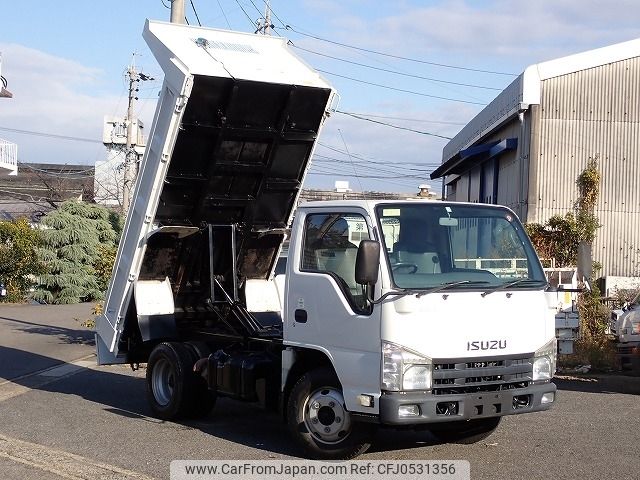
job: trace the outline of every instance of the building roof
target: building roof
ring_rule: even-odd
[[[464,127],[443,149],[443,163],[457,155],[462,150],[467,148],[507,122],[519,113],[528,109],[530,105],[540,103],[542,81],[553,78],[604,65],[640,56],[640,38],[604,47],[528,66],[522,73]]]
[[[44,201],[27,201],[15,200],[0,198],[0,221],[9,221],[16,220],[20,218],[26,218],[33,223],[39,223],[40,219],[49,212],[55,208],[52,205]]]
[[[91,201],[93,197],[94,167],[86,165],[73,165],[29,163],[21,163],[18,176],[0,175],[0,220],[4,220],[22,217],[27,217],[33,220],[55,207],[56,204],[69,199],[82,199],[86,201]]]

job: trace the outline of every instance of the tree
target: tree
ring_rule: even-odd
[[[42,229],[43,247],[38,249],[38,256],[47,268],[47,272],[41,276],[41,284],[34,294],[34,299],[41,302],[63,304],[94,300],[102,297],[104,284],[97,276],[95,265],[100,260],[105,248],[113,248],[116,238],[116,234],[110,220],[110,211],[98,205],[74,201],[66,201],[58,209],[47,214],[42,221]]]
[[[40,232],[31,228],[27,220],[23,218],[13,221],[6,221],[0,222],[0,283],[4,283],[7,290],[7,297],[0,297],[0,301],[18,302],[24,300],[33,282],[33,275],[37,275],[45,271],[42,263],[36,256],[35,252],[41,241]]]
[[[557,215],[552,216],[546,223],[542,224],[531,223],[524,226],[539,256],[544,260],[553,260],[556,267],[576,266],[578,247],[580,241],[579,228],[574,213],[568,213],[565,216]]]

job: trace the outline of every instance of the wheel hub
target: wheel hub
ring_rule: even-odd
[[[158,404],[164,406],[168,405],[172,398],[175,382],[175,378],[174,370],[168,360],[162,358],[157,361],[153,370],[151,380],[153,395]]]
[[[351,422],[349,413],[344,406],[344,399],[341,392],[331,387],[324,387],[315,391],[308,397],[304,412],[305,417],[304,420],[309,432],[319,441],[326,443],[336,443],[341,441],[348,436],[351,430]]]

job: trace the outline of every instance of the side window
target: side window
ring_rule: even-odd
[[[369,238],[368,228],[363,216],[356,214],[336,214],[314,214],[306,216],[302,264],[301,269],[305,271],[328,273],[335,278],[355,311],[363,311],[367,306],[365,295],[362,287],[355,282],[355,264],[359,242]]]

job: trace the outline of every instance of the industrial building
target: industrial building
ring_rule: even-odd
[[[578,194],[575,180],[590,158],[597,158],[602,178],[600,198],[595,212],[602,224],[593,247],[593,258],[603,265],[602,276],[640,276],[640,116],[640,39],[626,42],[529,66],[504,90],[459,132],[443,149],[442,165],[431,175],[432,179],[443,178],[443,198],[456,201],[484,202],[505,205],[513,209],[524,222],[544,222],[554,215],[571,212]]]

